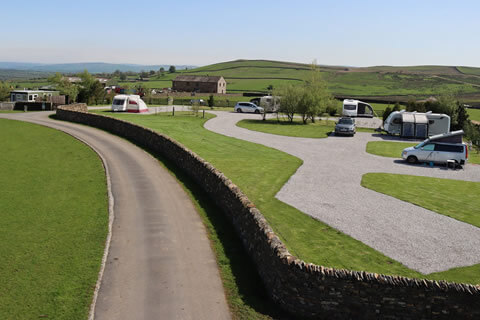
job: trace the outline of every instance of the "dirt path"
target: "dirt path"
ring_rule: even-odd
[[[125,140],[97,129],[77,124],[49,119],[47,112],[19,114],[1,114],[2,117],[32,122],[64,131],[88,143],[106,160],[109,169],[114,201],[114,216],[111,243],[103,277],[95,309],[95,319],[229,319],[230,315],[226,301],[215,258],[203,224],[190,199],[177,182],[152,156]]]
[[[473,181],[480,181],[480,165],[467,165],[465,170],[447,170],[443,168],[418,165],[408,165],[401,161],[369,154],[365,152],[367,142],[382,139],[369,133],[357,133],[354,138],[333,136],[323,139],[295,138],[256,132],[241,128],[235,125],[239,120],[247,118],[259,119],[258,115],[239,114],[224,112],[212,112],[218,116],[204,123],[207,129],[225,135],[272,147],[302,159],[304,163],[275,196],[280,200],[315,218],[320,220],[413,269],[425,274],[447,270],[454,267],[467,266],[480,263],[480,228],[453,219],[397,199],[362,187],[361,183],[362,175],[369,172],[383,172]]]

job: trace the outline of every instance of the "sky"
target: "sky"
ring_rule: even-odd
[[[358,1],[306,1],[260,0],[227,1],[206,0],[200,1],[181,0],[91,1],[23,0],[20,6],[18,1],[6,1],[1,4],[0,33],[0,61],[50,63],[93,62],[148,64],[203,65],[239,59],[262,59],[308,63],[316,60],[318,64],[350,66],[398,65],[435,65],[480,66],[480,1],[461,0],[453,1],[408,0]]]

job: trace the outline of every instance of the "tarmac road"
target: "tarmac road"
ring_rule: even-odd
[[[203,224],[190,199],[177,182],[152,156],[125,140],[97,129],[67,122],[53,120],[48,118],[49,112],[31,113],[1,114],[0,117],[32,122],[54,128],[66,132],[88,144],[102,156],[108,168],[114,198],[112,236],[103,276],[94,311],[94,319],[231,319],[215,258]]]

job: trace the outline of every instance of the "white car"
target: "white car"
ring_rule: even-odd
[[[234,110],[234,111],[240,113],[244,112],[255,113],[259,114],[264,112],[264,108],[260,107],[253,103],[249,102],[239,102],[235,105]]]

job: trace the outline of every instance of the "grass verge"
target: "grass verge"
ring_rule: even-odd
[[[206,115],[206,119],[186,114],[178,114],[174,117],[165,114],[151,115],[140,115],[103,113],[144,126],[165,134],[180,142],[216,167],[240,187],[243,192],[253,201],[288,248],[291,253],[306,261],[330,267],[343,268],[395,275],[424,278],[425,276],[406,267],[360,242],[317,220],[313,219],[296,209],[276,199],[275,195],[302,163],[299,159],[277,150],[256,144],[228,137],[211,132],[203,128],[203,123],[213,115]]]
[[[98,156],[86,145],[66,134],[46,127],[12,120],[0,119],[0,135],[10,138],[0,140],[3,159],[0,164],[0,258],[0,319],[34,319],[38,318],[61,319],[83,319],[87,317],[102,258],[108,227],[108,203],[104,168]]]
[[[361,185],[370,189],[422,207],[427,209],[467,223],[480,228],[480,217],[478,209],[480,206],[480,182],[473,182],[445,179],[395,174],[377,173],[370,173],[363,175]],[[452,269],[444,272],[428,275],[432,279],[444,279],[448,280],[468,282],[476,284],[480,284],[480,265]]]
[[[248,119],[242,120],[237,123],[237,126],[240,127],[255,131],[279,135],[295,137],[316,138],[326,138],[334,131],[335,125],[335,120],[318,120],[314,123],[310,123],[304,124],[301,119],[295,118],[293,122],[282,120],[272,119],[268,119],[264,121],[260,119],[257,120],[253,119]],[[374,129],[364,128],[357,128],[357,132],[374,132]]]

